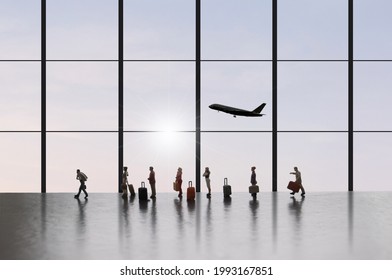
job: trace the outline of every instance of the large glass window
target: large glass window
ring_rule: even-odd
[[[302,182],[304,187],[307,192],[327,191],[346,191],[348,179],[348,146],[346,133],[280,133],[278,139],[278,182],[279,190],[285,191],[289,181],[295,181],[295,176],[288,173],[293,172],[293,167],[298,167],[302,175]]]
[[[388,62],[355,62],[354,83],[355,92],[354,103],[355,107],[354,112],[355,118],[354,120],[355,130],[359,131],[364,130],[387,130],[392,131],[391,114],[392,95],[391,94],[392,82],[391,78],[392,74],[392,63]]]
[[[278,120],[279,130],[347,130],[348,104],[347,90],[348,86],[347,81],[347,63],[323,62],[324,63],[315,62],[299,63],[291,62],[283,63],[279,63],[278,106]]]
[[[201,106],[202,120],[202,130],[239,130],[243,131],[252,130],[261,131],[259,130],[270,131],[272,127],[272,93],[271,63],[267,62],[204,62],[202,65],[202,101]],[[216,103],[252,111],[263,103],[268,103],[262,112],[266,116],[253,118],[241,117],[233,118],[233,116],[225,113],[216,111],[209,108],[209,105]]]
[[[390,38],[390,28],[392,25],[392,19],[390,15],[392,10],[392,2],[388,0],[354,0],[354,55],[355,59],[378,59],[382,60],[387,59],[392,59],[392,42]]]
[[[146,0],[142,1],[132,0],[124,1],[124,58],[128,60],[148,60],[161,59],[165,60],[194,59],[195,49],[195,0]]]
[[[145,180],[150,165],[156,168],[159,191],[170,191],[176,170],[180,165],[184,170],[184,182],[200,180],[202,191],[205,186],[203,178],[196,178],[196,152],[201,144],[201,174],[207,165],[212,169],[213,191],[221,191],[223,178],[228,177],[234,191],[247,191],[251,166],[256,165],[262,191],[268,190],[277,179],[279,190],[285,191],[293,167],[298,166],[303,173],[304,185],[308,191],[345,191],[352,174],[348,167],[354,164],[354,190],[389,190],[386,177],[390,154],[389,141],[391,136],[390,109],[392,42],[389,38],[392,4],[386,0],[354,0],[354,33],[349,35],[349,2],[337,0],[278,0],[278,25],[273,27],[273,1],[245,0],[201,0],[201,16],[196,19],[196,0],[123,0],[124,24],[119,24],[119,2],[108,0],[46,0],[46,37],[41,35],[41,0],[3,0],[0,6],[0,147],[2,154],[0,166],[6,175],[0,178],[0,191],[39,191],[41,187],[41,167],[45,166],[48,192],[72,192],[78,189],[74,172],[79,167],[89,175],[90,192],[114,192],[118,190],[119,152],[123,148],[125,165],[129,166],[136,187]],[[252,111],[262,103],[267,103],[261,118],[235,117],[210,109],[213,102]],[[349,38],[354,37],[354,70],[349,73]],[[123,97],[123,127],[119,129],[120,117],[119,97]],[[272,163],[278,162],[278,178],[272,177]],[[122,128],[124,132],[124,146],[119,146]],[[353,83],[353,105],[348,97]],[[196,59],[197,53],[201,53],[201,70]],[[277,34],[278,43],[274,51],[272,41]],[[277,159],[271,150],[275,144],[278,149]],[[277,107],[277,119],[273,119],[273,106]],[[46,150],[40,150],[46,134]],[[117,59],[122,48],[124,62]],[[355,136],[353,144],[348,141],[352,132]],[[277,105],[273,103],[273,93],[277,93]],[[278,143],[273,144],[275,131],[278,135]],[[200,104],[195,98],[200,88]],[[353,116],[354,130],[348,125]],[[271,61],[276,50],[278,61]],[[23,179],[15,179],[16,174],[23,174]],[[201,135],[201,143],[196,142],[199,131]],[[278,65],[276,77],[272,65]],[[354,146],[354,158],[348,155]],[[122,34],[123,46],[117,45]],[[198,117],[201,121],[200,131],[197,126]],[[118,72],[123,62],[124,73]],[[198,34],[202,40],[196,46]]]
[[[35,60],[40,59],[41,51],[40,52],[41,42],[41,1],[37,0],[2,0],[0,6],[0,59],[9,60]]]
[[[256,59],[260,60],[271,59],[272,55],[272,23],[271,10],[272,1],[246,0],[202,0],[201,6],[202,8],[201,14],[202,26],[201,36],[202,34],[202,59],[211,60]]]
[[[145,130],[150,130],[154,131],[161,130],[167,131],[186,130],[194,130],[195,124],[195,70],[194,63],[184,62],[126,62],[124,70],[124,127],[126,131]]]
[[[41,96],[40,87],[40,64],[36,62],[0,62],[0,130],[7,131],[39,131],[41,124],[41,104],[40,100]]]
[[[118,188],[118,161],[117,150],[118,137],[116,133],[81,132],[75,133],[47,133],[47,192],[77,192],[80,184],[76,179],[76,170],[79,169],[87,175],[88,179],[86,183],[88,192],[115,192]]]
[[[317,60],[332,59],[347,59],[348,39],[348,5],[347,1],[335,0],[320,0],[316,1],[308,0],[299,0],[295,1],[289,0],[278,0],[278,59],[313,59]]]
[[[41,172],[40,163],[41,158],[40,139],[40,133],[25,133],[21,132],[9,133],[2,132],[0,135],[0,155],[0,168],[1,172],[0,181],[0,192],[40,192]]]
[[[354,138],[355,142],[354,159],[354,190],[361,191],[392,191],[392,186],[389,175],[390,169],[392,165],[392,149],[391,145],[392,137],[392,133],[356,133]]]
[[[106,0],[47,0],[47,59],[56,60],[72,59],[75,60],[105,60],[118,58],[118,1]]]
[[[129,182],[133,184],[135,188],[140,187],[141,182],[145,182],[147,188],[149,187],[148,180],[150,166],[154,167],[156,178],[156,186],[157,192],[173,192],[173,185],[178,167],[183,168],[183,191],[186,191],[186,186],[190,180],[195,184],[195,133],[183,132],[163,131],[165,132],[129,133],[125,133],[124,138],[124,166],[127,166],[129,171]]]
[[[100,131],[104,130],[114,131],[118,129],[118,107],[117,64],[110,62],[50,62],[47,68],[47,129],[56,131],[71,130],[92,131],[96,130]]]
[[[247,192],[250,185],[251,169],[252,165],[256,167],[257,181],[261,191],[271,191],[272,181],[271,175],[272,171],[271,167],[272,157],[271,149],[272,139],[271,133],[240,133],[233,132],[229,133],[202,133],[202,175],[205,167],[209,167],[211,173],[210,177],[211,181],[211,188],[213,192],[222,192],[224,178],[228,178],[228,182],[231,186],[233,192]],[[202,181],[202,192],[207,190],[204,179]]]

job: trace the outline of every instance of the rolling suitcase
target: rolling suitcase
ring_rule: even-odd
[[[232,186],[228,185],[228,179],[226,178],[224,178],[224,182],[223,191],[224,197],[230,197],[231,193],[232,195],[231,187]]]
[[[191,200],[190,201],[195,199],[195,189],[192,185],[192,181],[189,181],[187,191],[187,200]]]
[[[300,185],[298,183],[291,181],[290,181],[287,187],[290,190],[296,193],[299,192],[300,188]]]
[[[144,182],[141,182],[141,186],[138,190],[139,200],[148,200],[148,196],[147,189]]]
[[[135,192],[134,188],[132,184],[129,184],[128,186],[130,194],[132,195],[130,196],[135,196]]]

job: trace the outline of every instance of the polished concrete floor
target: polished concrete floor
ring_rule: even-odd
[[[205,194],[197,194],[196,202],[192,203],[176,198],[175,193],[160,193],[155,201],[140,203],[137,198],[133,200],[123,200],[119,194],[90,194],[88,199],[75,200],[72,193],[63,194],[0,194],[0,259],[195,259],[387,259],[392,260],[392,193],[308,193],[305,199],[297,195],[294,199],[286,192],[279,193],[261,193],[255,201],[246,193],[234,193],[231,200],[224,201],[221,193],[213,193],[211,200],[206,199]]]

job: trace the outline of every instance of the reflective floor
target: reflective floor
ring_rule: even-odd
[[[137,199],[124,201],[118,194],[90,194],[89,199],[74,200],[73,194],[0,194],[0,259],[388,259],[392,259],[392,193],[308,193],[304,200],[297,195],[294,199],[286,192],[280,193],[263,193],[254,200],[246,193],[234,193],[231,200],[224,201],[221,193],[213,193],[211,200],[206,199],[205,194],[198,194],[195,203],[188,203],[184,198],[181,202],[173,193],[160,193],[155,201],[140,203]]]

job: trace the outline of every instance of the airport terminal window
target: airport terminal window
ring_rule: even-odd
[[[118,78],[117,67],[117,63],[113,62],[47,62],[47,130],[53,131],[116,131],[118,127],[118,109],[117,82]]]
[[[392,137],[392,133],[387,133],[383,132],[379,133],[375,132],[370,132],[366,133],[355,133],[355,171],[355,190],[360,191],[391,191],[390,174],[390,168],[392,164],[392,150],[391,145]]]
[[[13,0],[2,0],[0,6],[0,19],[1,33],[0,56],[0,60],[39,60],[41,52],[40,50],[41,44],[40,34],[41,30],[41,9],[39,0],[21,0],[17,1]]]
[[[260,131],[271,131],[272,127],[272,111],[271,107],[272,99],[271,88],[272,90],[271,62],[253,62],[226,61],[224,62],[202,62],[202,109],[202,131],[220,131],[225,130],[234,131],[245,131],[249,130]],[[253,110],[263,103],[268,103],[263,112],[267,117],[250,119],[241,117],[234,118],[230,115],[210,109],[208,106],[213,103],[217,103],[249,110]]]
[[[280,189],[284,189],[287,185],[288,181],[292,181],[296,178],[288,173],[293,172],[293,167],[297,166],[302,174],[303,184],[306,191],[347,191],[348,172],[347,163],[348,159],[347,138],[347,133],[333,133],[329,132],[321,133],[309,132],[311,133],[280,133],[278,143],[278,168],[279,176],[278,185]]]
[[[106,0],[47,0],[47,29],[47,38],[46,42],[47,50],[47,59],[58,60],[113,60],[118,58],[118,42],[117,38],[118,34],[118,1]]]
[[[40,133],[34,132],[15,132],[11,133],[7,132],[1,132],[0,135],[1,139],[0,152],[1,156],[0,161],[0,171],[1,169],[0,184],[1,187],[0,192],[8,192],[12,193],[21,192],[40,192],[40,164],[41,160],[40,139]]]
[[[153,166],[156,174],[157,186],[157,191],[164,192],[173,191],[172,186],[178,167],[183,168],[183,190],[188,182],[191,181],[195,184],[195,151],[194,146],[195,132],[182,132],[165,131],[161,132],[154,132],[124,133],[124,166],[132,167],[128,181],[138,188],[143,180],[148,185],[147,179],[149,172],[149,167]]]
[[[21,191],[38,192],[44,181],[49,192],[73,192],[75,188],[75,168],[85,169],[96,192],[114,192],[118,190],[120,165],[136,165],[135,181],[143,180],[150,164],[161,166],[163,191],[171,191],[171,181],[179,164],[187,170],[187,179],[205,183],[198,172],[203,173],[205,165],[211,165],[217,180],[242,168],[247,169],[232,178],[234,188],[239,191],[246,188],[253,156],[264,190],[271,189],[277,180],[278,191],[284,191],[293,163],[300,167],[309,190],[346,191],[354,175],[353,190],[388,190],[386,174],[391,150],[388,145],[392,133],[388,112],[392,50],[388,27],[391,22],[388,12],[392,6],[387,0],[358,0],[351,6],[352,0],[293,1],[219,0],[112,1],[76,0],[18,1],[4,0],[0,6],[0,22],[3,27],[0,49],[0,137],[2,154],[13,154],[13,161],[3,155],[0,164],[8,176],[0,178],[1,192]],[[262,119],[235,118],[209,109],[210,103],[221,103],[247,109],[258,106],[262,102],[267,103]],[[19,169],[24,170],[22,179],[15,181],[13,175]],[[240,159],[226,167],[226,156]],[[41,14],[41,3],[46,3],[46,22]],[[250,147],[241,153],[233,147]],[[41,23],[47,35],[41,37]],[[124,15],[123,22],[118,20],[121,10]],[[349,99],[352,85],[355,98]],[[200,3],[201,15],[196,14]],[[354,71],[349,70],[352,62]]]
[[[126,0],[124,3],[124,56],[126,60],[194,60],[195,46],[195,10],[195,4],[194,0],[152,0],[144,1]]]
[[[0,62],[0,131],[39,131],[41,123],[40,118],[41,114],[40,89],[40,79],[41,71],[39,62]]]
[[[392,76],[392,63],[388,62],[355,62],[355,75],[354,79],[355,93],[355,98],[354,102],[355,110],[355,131],[381,130],[390,131],[392,130],[391,115],[390,109],[392,100],[391,95],[392,82],[390,77]],[[377,111],[373,109],[377,107]]]
[[[117,184],[117,170],[118,166],[117,151],[117,134],[106,132],[61,132],[57,133],[51,132],[47,132],[47,192],[75,192],[78,188],[78,183],[76,180],[76,169],[79,169],[88,176],[88,180],[86,184],[90,192],[113,192],[114,188]]]
[[[347,63],[341,62],[280,62],[278,66],[278,122],[279,130],[289,131],[296,130],[302,130],[323,131],[327,130],[342,131],[347,131],[348,104],[347,91]]]
[[[335,0],[319,0],[315,1],[301,0],[297,1],[285,0],[278,0],[278,59],[285,60],[312,59],[317,60],[338,59],[342,60],[347,59],[347,54],[348,42],[347,38],[348,34],[348,6],[347,1]]]
[[[150,62],[126,62],[124,68],[124,123],[125,131],[144,131],[148,130],[155,131],[195,131],[195,108],[194,104],[195,86],[195,68],[193,62]]]
[[[208,0],[201,0],[201,16],[202,26],[201,35],[202,60],[270,60],[272,51],[271,46],[272,25],[271,12],[272,1],[246,0],[216,0],[212,1]]]
[[[354,58],[357,60],[392,60],[392,42],[389,35],[392,24],[392,18],[389,16],[392,9],[392,2],[387,0],[356,0],[354,4],[354,49],[355,47]]]
[[[270,175],[272,172],[271,166],[272,156],[271,150],[272,138],[270,132],[260,133],[262,132],[210,132],[202,134],[202,167],[210,167],[211,175],[211,181],[214,191],[217,189],[221,190],[224,178],[228,178],[230,184],[233,192],[247,192],[250,184],[251,167],[256,166],[257,181],[260,187],[260,191],[267,192],[271,191],[272,179]],[[205,183],[203,177],[202,184],[202,191],[206,191]]]

